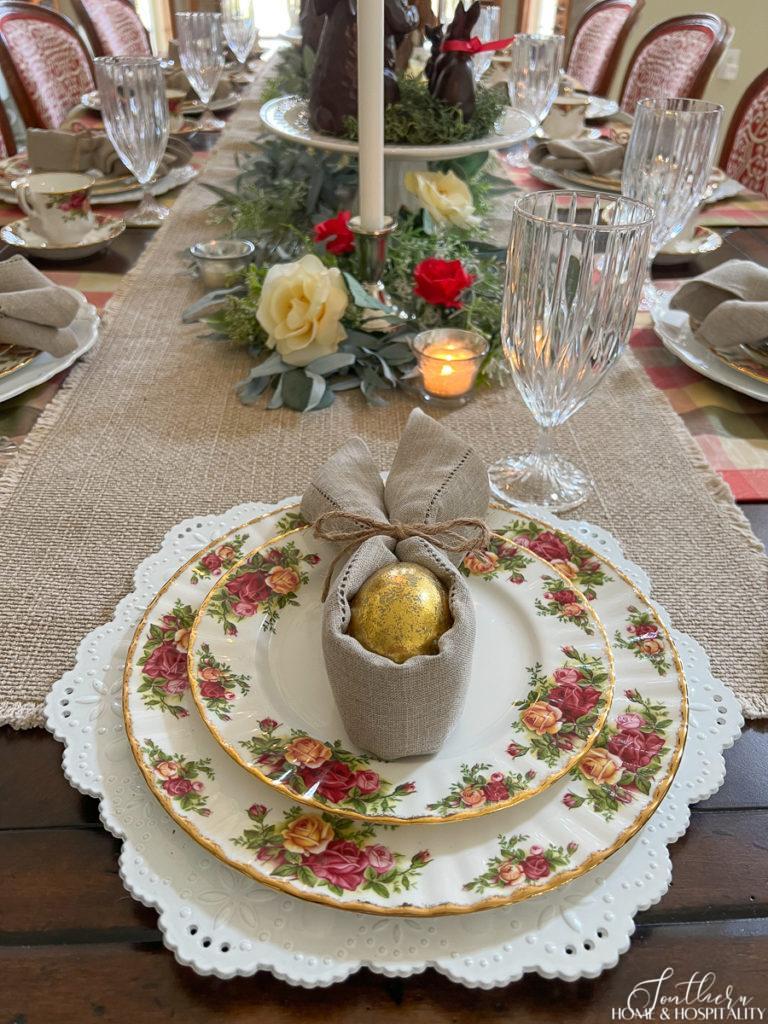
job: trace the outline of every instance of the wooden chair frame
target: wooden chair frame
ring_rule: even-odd
[[[6,112],[4,104],[0,101],[0,132],[7,155],[11,156],[17,152],[16,144],[11,125]]]
[[[715,38],[709,53],[703,62],[685,98],[698,99],[702,97],[710,78],[724,51],[733,36],[733,29],[727,21],[718,15],[704,13],[676,16],[668,19],[655,26],[640,40],[631,57],[623,79],[619,101],[623,109],[623,101],[630,75],[639,56],[648,45],[658,37],[680,29],[703,28],[709,29]]]
[[[3,29],[0,23],[0,68],[26,128],[45,128],[17,70],[11,54],[6,44]],[[73,37],[80,48],[93,75],[93,62],[87,48],[72,22],[63,15],[23,0],[0,0],[0,20],[9,14],[24,16],[38,20],[46,20],[65,30]]]
[[[607,96],[629,35],[645,5],[645,0],[595,0],[583,13],[572,35],[568,56],[565,63],[567,69],[571,49],[578,33],[582,26],[595,14],[604,9],[619,6],[631,8],[615,42],[613,49],[606,64],[596,84],[594,92],[601,96]]]
[[[71,0],[78,21],[85,33],[90,47],[94,57],[111,56],[104,48],[100,41],[98,31],[87,10],[82,0]],[[133,3],[129,0],[117,0],[129,9],[135,14],[147,42],[149,53],[152,53],[152,49],[150,36],[140,19]]]
[[[737,132],[746,111],[756,96],[768,86],[768,67],[751,82],[743,94],[731,118],[720,155],[719,166],[725,168],[730,158]]]

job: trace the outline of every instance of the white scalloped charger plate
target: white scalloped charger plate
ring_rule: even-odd
[[[187,647],[195,643],[189,631],[206,590],[200,584],[218,570],[207,556],[236,561],[235,547],[262,546],[275,531],[273,518],[241,525],[203,551],[165,586],[138,628],[126,662],[124,703],[130,743],[151,790],[178,824],[218,858],[262,882],[308,900],[367,913],[425,916],[462,913],[517,902],[557,887],[586,872],[622,847],[651,815],[671,781],[684,743],[687,709],[684,678],[671,640],[640,593],[573,537],[558,537],[525,517],[498,510],[491,515],[490,526],[522,548],[545,557],[598,603],[613,649],[618,685],[608,720],[595,745],[572,773],[526,803],[439,830],[420,823],[397,829],[306,810],[281,793],[265,788],[225,755],[206,730],[189,698],[184,662]],[[464,792],[474,800],[492,800],[493,787],[504,783],[481,763],[469,761],[445,781],[445,792]],[[543,694],[533,715],[541,737],[565,720],[549,701],[556,681],[542,679]],[[478,586],[497,589],[497,576],[508,571],[495,552],[487,552]],[[579,690],[578,658],[568,658],[559,690]],[[512,769],[521,749],[537,737],[534,729],[505,751]],[[201,653],[221,681],[221,670],[205,651]],[[277,733],[280,723],[272,719],[263,731]],[[277,534],[293,524],[280,521]]]
[[[339,715],[321,653],[322,587],[337,550],[304,527],[279,536],[235,564],[216,581],[195,619],[189,646],[188,673],[199,712],[215,739],[237,763],[293,800],[346,816],[396,824],[455,821],[499,811],[537,795],[567,772],[596,739],[608,713],[613,693],[613,661],[605,631],[590,602],[572,588],[570,579],[520,547],[495,540],[485,556],[467,556],[462,567],[474,597],[477,635],[470,683],[461,720],[437,754],[383,762],[357,748],[349,738]],[[544,697],[551,701],[550,711],[541,712]]]
[[[690,681],[689,739],[670,791],[651,822],[606,863],[560,889],[533,900],[479,915],[421,920],[356,916],[294,899],[258,885],[209,855],[176,827],[147,789],[130,753],[122,712],[122,675],[125,655],[136,624],[170,572],[193,557],[200,548],[247,519],[276,512],[274,506],[247,503],[224,514],[186,520],[168,532],[160,549],[136,568],[134,590],[121,601],[111,622],[92,631],[81,643],[75,667],[55,683],[46,702],[46,725],[64,744],[63,765],[66,778],[80,791],[99,799],[101,821],[123,844],[119,867],[124,884],[136,899],[157,909],[164,941],[180,962],[201,973],[228,978],[265,969],[288,983],[310,987],[342,981],[364,966],[388,976],[409,976],[430,966],[453,981],[484,988],[505,985],[531,971],[565,980],[597,976],[629,948],[635,914],[658,901],[669,886],[671,869],[667,845],[685,833],[689,819],[688,805],[713,794],[724,778],[723,749],[733,744],[743,722],[735,696],[713,676],[704,650],[690,636],[672,632]],[[582,522],[566,523],[542,512],[538,517],[556,529],[563,527],[623,571],[643,592],[650,588],[647,576],[626,559],[616,541],[603,530]],[[660,610],[661,619],[669,629],[668,615]]]

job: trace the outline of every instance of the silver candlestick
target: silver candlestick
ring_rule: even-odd
[[[384,305],[392,306],[382,279],[385,271],[389,237],[397,227],[394,218],[386,217],[384,227],[371,230],[363,228],[359,216],[350,218],[349,228],[357,237],[357,252],[359,263],[359,280],[368,293]]]

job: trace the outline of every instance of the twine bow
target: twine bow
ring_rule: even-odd
[[[472,54],[495,51],[504,49],[514,41],[516,37],[514,36],[509,38],[486,42],[484,42],[478,37],[473,37],[468,40],[446,40],[441,45],[441,52],[462,52]]]
[[[476,518],[457,518],[437,523],[402,523],[398,521],[386,521],[356,513],[332,510],[319,516],[314,524],[314,536],[333,543],[343,543],[344,547],[331,563],[323,586],[322,601],[326,599],[336,566],[356,545],[377,536],[389,537],[397,542],[411,538],[420,538],[447,552],[474,551],[486,548],[493,535],[483,520]],[[460,528],[468,528],[469,535],[459,532]],[[341,524],[341,528],[331,526],[334,521]]]

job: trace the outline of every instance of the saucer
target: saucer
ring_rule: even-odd
[[[122,234],[126,226],[124,220],[106,216],[102,214],[95,214],[97,225],[79,241],[74,243],[55,243],[34,232],[29,226],[29,218],[23,217],[0,228],[0,237],[4,242],[29,255],[53,260],[66,261],[82,259],[94,254],[104,248],[111,242]]]
[[[659,265],[673,265],[686,263],[697,257],[717,250],[722,245],[723,239],[719,233],[702,225],[696,227],[693,237],[677,238],[666,244],[659,252],[655,258],[654,262]]]
[[[583,127],[576,135],[565,138],[559,137],[555,139],[545,133],[542,126],[534,133],[536,138],[545,141],[572,141],[595,140],[602,138],[602,132],[597,128]]]

